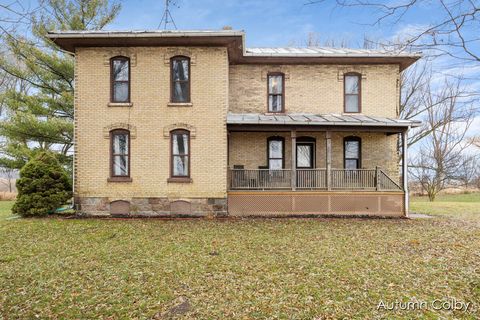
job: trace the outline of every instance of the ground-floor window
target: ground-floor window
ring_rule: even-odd
[[[274,170],[284,169],[284,137],[270,137],[267,141],[268,147],[267,151],[268,157],[268,165],[269,169]]]
[[[359,169],[361,166],[361,139],[358,137],[346,137],[344,140],[344,165],[345,169]]]
[[[185,130],[175,130],[171,132],[171,177],[190,177],[190,135],[189,131]]]
[[[111,139],[111,177],[130,177],[130,145],[130,134],[128,130],[119,129],[111,131],[110,135]]]

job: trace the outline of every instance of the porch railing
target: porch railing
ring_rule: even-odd
[[[264,189],[291,189],[291,169],[285,169],[278,170],[260,169],[248,170],[246,169],[232,169],[230,172],[230,188],[239,190],[243,189],[247,190]]]
[[[374,169],[330,169],[330,179],[328,179],[327,170],[323,168],[318,169],[298,169],[293,171],[289,169],[269,170],[271,169],[229,169],[229,186],[231,190],[279,190],[283,189],[287,190],[291,189],[308,190],[366,190],[373,191],[377,190],[390,191],[397,191],[403,189],[397,183],[382,170],[378,168]],[[330,185],[327,184],[330,180]]]

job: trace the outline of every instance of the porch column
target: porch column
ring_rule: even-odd
[[[294,129],[292,130],[291,131],[291,178],[291,188],[294,192],[296,189],[296,130]]]
[[[326,182],[327,190],[331,190],[331,154],[332,150],[331,139],[331,132],[327,130],[325,135],[326,143]]]
[[[402,133],[402,177],[403,181],[404,197],[404,202],[405,216],[408,217],[409,211],[409,202],[408,179],[408,132],[409,128],[408,128],[403,132]]]

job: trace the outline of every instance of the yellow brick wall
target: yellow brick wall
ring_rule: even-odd
[[[126,197],[226,197],[227,138],[225,121],[228,104],[228,60],[226,48],[200,48],[131,47],[133,48],[76,48],[76,59],[75,135],[76,141],[75,178],[75,192],[77,196],[85,196],[119,198]],[[128,183],[106,182],[109,175],[109,139],[104,137],[105,128],[116,123],[124,123],[135,127],[136,137],[131,139],[131,176],[133,181]],[[164,128],[176,123],[184,123],[195,128],[196,136],[191,138],[191,177],[194,183],[166,183],[169,177],[170,141],[164,137]],[[192,59],[191,72],[191,98],[193,107],[172,107],[167,105],[170,99],[170,68],[167,58],[177,54],[190,55]],[[131,72],[131,97],[132,107],[109,107],[110,93],[110,71],[107,59],[116,55],[129,55],[132,61]]]
[[[229,111],[237,113],[267,113],[267,72],[283,72],[285,76],[285,109],[287,113],[296,113],[300,112],[321,114],[326,113],[343,113],[343,74],[347,72],[357,72],[362,74],[362,113],[366,115],[397,117],[397,112],[399,100],[399,90],[397,86],[399,75],[399,65],[361,65],[355,66],[333,65],[232,65],[230,69],[230,86],[229,90],[230,102]]]
[[[396,135],[388,136],[382,133],[348,132],[334,132],[332,135],[332,168],[344,168],[344,161],[343,157],[344,153],[343,138],[349,136],[356,136],[361,138],[361,144],[362,168],[368,169],[372,169],[378,166],[385,170],[391,177],[398,181],[398,158],[396,146]],[[258,166],[267,166],[267,138],[273,136],[281,136],[285,138],[285,169],[291,168],[291,140],[290,133],[282,132],[277,133],[263,132],[234,132],[229,134],[229,167],[232,169],[234,165],[243,165],[247,169],[258,169]],[[297,139],[303,136],[316,138],[316,168],[326,168],[325,159],[326,155],[325,133],[321,132],[297,132]]]

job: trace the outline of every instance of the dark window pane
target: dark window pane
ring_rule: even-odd
[[[114,156],[113,159],[113,174],[116,176],[128,176],[128,156]]]
[[[181,155],[188,154],[188,135],[186,134],[173,134],[172,136],[173,142],[172,140],[173,145],[173,149],[172,150],[174,155]]]
[[[188,80],[189,70],[189,63],[188,59],[176,59],[172,61],[172,65],[173,79],[174,81],[181,80],[181,81]]]
[[[347,159],[345,162],[345,169],[349,169],[351,170],[358,169],[358,160]]]
[[[279,75],[275,76],[269,76],[269,93],[272,94],[282,94],[283,90],[283,76]]]
[[[188,176],[188,157],[186,156],[173,156],[173,175],[176,176]]]
[[[128,154],[128,135],[126,134],[116,134],[114,135],[113,148],[113,153],[116,154]]]
[[[176,102],[188,102],[188,82],[174,82],[173,101]]]
[[[129,64],[127,60],[113,60],[113,71],[114,73],[113,77],[114,81],[128,81],[129,71]]]
[[[359,77],[354,75],[349,75],[351,76],[345,76],[345,93],[348,94],[358,94],[359,92]]]
[[[283,168],[283,160],[281,159],[270,159],[269,162],[269,169],[274,170],[279,170]]]
[[[359,96],[357,95],[346,95],[345,98],[345,111],[348,112],[359,112],[359,105],[358,100]]]
[[[360,145],[359,141],[346,141],[345,144],[345,158],[351,158],[358,159],[359,157]]]
[[[281,140],[271,140],[269,143],[269,157],[272,158],[281,158],[283,157],[283,153],[282,148],[283,150],[283,144]]]
[[[307,168],[311,167],[312,159],[312,146],[308,145],[297,145],[297,166],[303,168]]]
[[[116,102],[124,102],[128,101],[128,93],[129,87],[128,83],[122,82],[117,82],[115,83],[114,84],[114,93],[113,100]]]
[[[270,95],[269,98],[269,111],[272,112],[277,112],[282,111],[282,96],[280,95]]]

